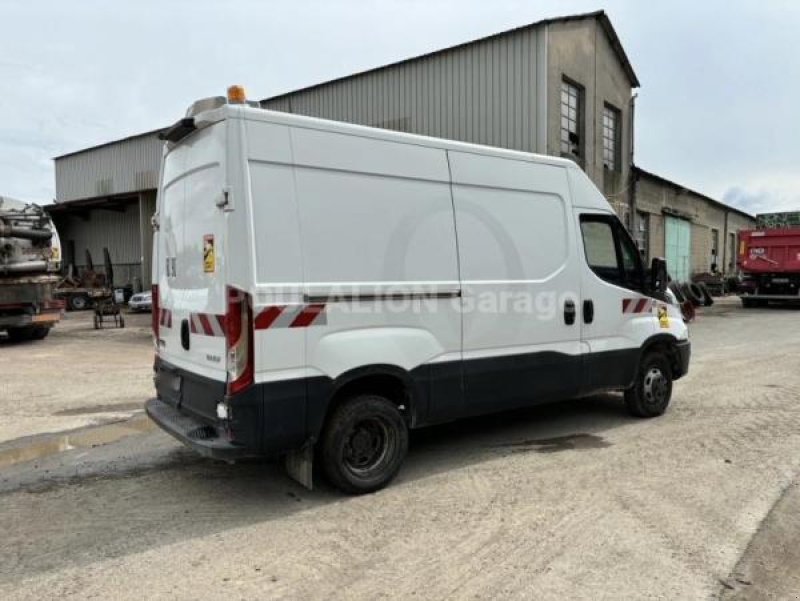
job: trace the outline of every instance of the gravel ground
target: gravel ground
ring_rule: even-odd
[[[799,312],[772,308],[742,311],[732,299],[705,311],[691,328],[694,354],[689,376],[676,384],[672,408],[661,419],[637,420],[625,416],[619,397],[610,395],[426,430],[413,434],[409,458],[397,481],[379,494],[347,498],[322,485],[311,493],[290,482],[276,466],[256,462],[228,465],[200,459],[158,431],[130,435],[108,445],[83,447],[0,470],[0,597],[8,599],[83,598],[370,599],[386,598],[499,599],[697,599],[792,590],[793,582],[771,567],[781,556],[761,553],[762,537],[777,529],[784,544],[793,544],[781,512],[797,506],[782,500],[783,492],[796,490],[800,468],[800,374],[797,351]],[[63,382],[33,382],[14,366],[9,387],[21,399],[10,404],[4,432],[25,430],[7,423],[23,417],[36,432],[126,415],[124,411],[83,415],[88,422],[57,421],[43,397],[21,412],[21,400],[46,389],[57,409],[87,407],[85,385],[105,393],[99,406],[139,402],[149,393],[149,342],[112,334],[97,346],[95,334],[76,327],[75,341],[48,339],[39,351],[60,359],[73,347],[89,348],[100,357],[115,356],[121,368],[86,377],[82,362],[71,357],[72,368],[56,368],[72,375],[74,400],[63,401]],[[53,341],[65,346],[43,350]]]
[[[153,353],[150,314],[130,314],[125,316],[126,328],[94,330],[92,321],[93,311],[66,312],[65,319],[54,328],[45,340],[15,344],[0,336],[0,408],[4,417],[0,422],[0,442],[40,433],[66,430],[128,417],[142,408],[143,399],[152,392],[152,368]]]

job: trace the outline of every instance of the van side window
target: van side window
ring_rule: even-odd
[[[632,240],[616,217],[604,215],[582,215],[580,219],[581,229],[587,263],[594,273],[604,280],[615,285],[639,291],[644,290],[643,269],[640,258]]]
[[[611,224],[606,222],[581,217],[581,227],[586,257],[589,266],[600,278],[615,284],[620,285],[622,281],[622,276],[620,271],[613,231]]]
[[[625,230],[620,227],[618,233],[618,240],[621,252],[623,272],[625,281],[624,286],[634,290],[643,291],[643,270],[640,255],[635,245]]]

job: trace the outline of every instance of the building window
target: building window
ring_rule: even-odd
[[[650,219],[650,214],[643,212],[637,212],[636,224],[634,234],[634,239],[644,263],[649,263],[649,241]]]
[[[580,133],[583,120],[583,91],[581,87],[564,78],[561,89],[561,118],[560,133],[561,155],[575,159],[583,165],[583,143]]]
[[[714,272],[718,269],[719,247],[719,230],[712,228],[711,231],[711,271]]]
[[[604,168],[611,171],[618,171],[620,167],[620,111],[609,104],[605,104],[603,109],[602,124],[603,156],[603,160]]]

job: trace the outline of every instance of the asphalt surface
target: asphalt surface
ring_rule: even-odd
[[[311,492],[288,480],[279,466],[258,462],[229,465],[199,458],[157,430],[138,431],[136,412],[107,412],[122,402],[112,394],[82,406],[91,420],[67,438],[83,443],[47,450],[34,460],[9,460],[0,472],[0,597],[6,599],[83,598],[370,599],[388,598],[499,599],[791,599],[797,597],[800,478],[800,374],[797,347],[800,311],[768,308],[744,311],[729,300],[703,312],[691,329],[694,355],[689,376],[675,384],[673,403],[666,415],[653,421],[628,418],[617,395],[608,395],[415,432],[406,466],[391,487],[372,495],[346,498],[321,483]],[[0,444],[0,459],[22,448],[41,447],[64,434],[29,434]],[[125,379],[150,369],[149,341],[124,342],[143,356],[124,366]],[[0,365],[0,376],[34,397],[51,382],[18,382],[13,359]],[[17,351],[0,346],[4,358]],[[109,427],[125,432],[116,439]]]

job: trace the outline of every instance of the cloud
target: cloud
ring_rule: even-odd
[[[548,17],[597,9],[597,0],[436,0],[302,0],[240,0],[234,5],[213,0],[142,0],[110,3],[103,0],[12,2],[0,0],[0,81],[5,82],[0,107],[0,194],[44,202],[54,197],[53,156],[163,126],[177,119],[194,99],[222,93],[230,83],[244,83],[253,98],[261,98],[423,53]],[[800,53],[791,53],[800,24],[800,2],[735,3],[719,0],[676,0],[666,3],[603,0],[642,84],[636,107],[636,159],[685,186],[750,207],[800,208],[800,182],[774,184],[795,171],[800,159],[800,121],[796,117],[795,99],[800,96]],[[710,44],[708,40],[747,40],[747,44]]]
[[[722,201],[752,214],[787,211],[800,211],[800,181],[793,189],[763,188],[750,188],[738,186],[732,187],[725,191],[722,197]]]

